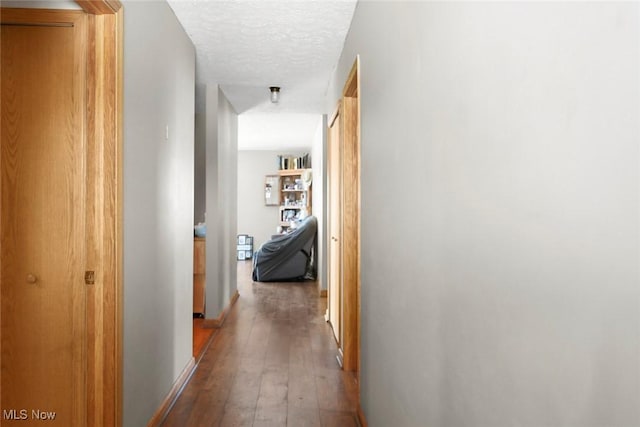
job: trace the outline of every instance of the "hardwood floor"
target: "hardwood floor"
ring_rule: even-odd
[[[316,282],[290,283],[255,283],[250,280],[251,262],[238,262],[238,288],[240,297],[230,312],[223,327],[217,331],[210,345],[205,351],[196,371],[167,417],[163,426],[296,426],[348,427],[358,425],[356,414],[357,386],[351,375],[340,370],[335,357],[337,348],[330,326],[325,322],[326,298],[318,297]]]
[[[193,318],[193,357],[198,361],[199,357],[204,349],[215,329],[208,328],[204,328],[203,325],[204,319],[200,318]]]

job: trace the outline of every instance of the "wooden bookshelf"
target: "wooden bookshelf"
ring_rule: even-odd
[[[312,215],[312,185],[306,189],[302,178],[304,174],[312,174],[311,169],[290,169],[288,170],[279,170],[278,173],[280,177],[279,184],[280,197],[279,218],[279,225],[285,230],[290,227],[290,222],[298,219],[304,209],[308,215]]]

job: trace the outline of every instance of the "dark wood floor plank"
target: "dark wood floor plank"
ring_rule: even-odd
[[[358,423],[355,414],[351,412],[331,411],[324,411],[320,410],[321,426],[324,427],[358,427]]]
[[[194,406],[197,410],[192,410],[187,421],[187,425],[200,427],[201,426],[217,426],[223,418],[225,405],[224,402],[220,402],[221,399],[214,393],[201,393],[196,399]]]
[[[224,411],[223,417],[219,425],[221,427],[252,427],[255,414],[255,409],[234,407],[225,408],[225,413]]]
[[[340,370],[320,368],[316,370],[315,377],[318,401],[318,405],[321,410],[338,411],[350,411],[356,405],[348,394],[343,381],[343,377]]]
[[[289,365],[290,379],[289,378],[288,400],[289,408],[300,408],[318,410],[318,401],[317,397],[315,376],[313,370],[301,365]]]
[[[262,372],[264,365],[264,361],[246,357],[240,360],[237,366],[237,373],[227,399],[226,407],[234,407],[255,409],[262,379]]]
[[[289,407],[287,421],[287,425],[291,427],[321,427],[320,415],[320,411],[317,409],[302,408],[294,407]]]
[[[314,365],[313,357],[313,352],[311,349],[311,341],[308,335],[306,336],[292,336],[289,343],[289,364],[303,367],[311,371]]]

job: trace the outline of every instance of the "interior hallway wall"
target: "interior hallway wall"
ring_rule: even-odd
[[[330,93],[327,111],[332,111],[357,53],[361,56],[362,262],[362,404],[370,426],[640,426],[639,140],[640,136],[639,4],[635,2],[397,2],[359,2]]]
[[[326,274],[327,270],[326,259],[327,261],[326,248],[326,231],[325,218],[327,218],[326,201],[327,196],[325,191],[327,178],[326,163],[326,142],[327,116],[323,115],[319,120],[318,126],[314,135],[311,155],[312,159],[313,178],[312,186],[313,190],[312,195],[312,208],[314,216],[316,216],[318,225],[317,232],[316,257],[316,265],[318,285],[320,289],[327,290],[327,279]]]
[[[192,315],[194,166],[194,105],[195,49],[166,2],[123,1],[124,13],[124,124],[124,345],[123,426],[134,427],[145,426],[169,392],[174,382],[192,358]]]
[[[206,318],[214,319],[219,316],[237,290],[236,255],[237,213],[237,165],[238,115],[217,85],[211,84],[206,87],[206,198],[207,226],[206,253]]]
[[[206,153],[206,140],[207,122],[205,113],[196,111],[195,116],[195,132],[194,165],[194,225],[205,221],[206,213],[206,166],[207,162]]]

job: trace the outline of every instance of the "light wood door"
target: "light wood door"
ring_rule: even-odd
[[[357,59],[346,81],[341,100],[330,122],[329,131],[329,230],[330,234],[329,251],[329,277],[330,319],[339,344],[340,358],[344,370],[359,372],[360,346],[360,292],[361,288],[360,271],[360,123],[359,96],[359,60]]]
[[[33,425],[44,410],[48,425],[86,426],[86,286],[84,281],[85,267],[85,163],[86,141],[85,108],[86,18],[83,12],[65,12],[57,24],[8,24],[4,12],[1,30],[1,147],[0,151],[1,195],[0,235],[1,249],[0,307],[1,311],[1,391],[2,425]]]
[[[328,176],[329,182],[329,247],[329,274],[328,279],[329,319],[340,349],[342,346],[342,265],[341,254],[342,250],[341,233],[342,196],[341,187],[341,115],[339,105],[329,124]]]

